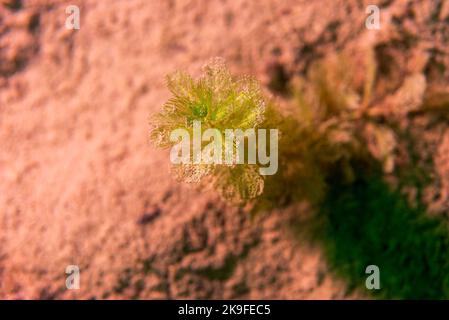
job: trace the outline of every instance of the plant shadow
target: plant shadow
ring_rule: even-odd
[[[446,225],[440,220],[427,216],[423,207],[412,208],[403,195],[391,189],[378,175],[360,177],[353,184],[343,185],[337,181],[330,182],[331,188],[312,221],[307,226],[296,224],[293,229],[298,238],[307,239],[323,248],[329,267],[334,274],[345,280],[350,291],[357,288],[363,293],[384,299],[445,299],[449,297],[449,235]],[[370,273],[364,273],[369,265],[377,265],[380,271],[380,289],[368,290],[364,284]]]

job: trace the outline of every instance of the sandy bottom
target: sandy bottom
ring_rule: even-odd
[[[349,298],[345,284],[330,273],[320,249],[295,238],[289,227],[302,209],[298,206],[266,213],[251,220],[246,211],[223,204],[213,191],[201,191],[176,181],[170,173],[167,151],[156,150],[149,142],[149,115],[158,111],[169,95],[165,85],[165,75],[177,69],[184,69],[194,74],[213,56],[224,57],[233,73],[240,74],[251,73],[267,85],[273,65],[282,64],[289,73],[302,72],[315,59],[330,51],[388,42],[395,34],[394,16],[404,20],[403,25],[417,33],[420,40],[402,66],[405,70],[424,69],[429,58],[419,61],[430,44],[448,51],[442,29],[432,33],[425,18],[435,13],[431,7],[406,1],[380,1],[384,18],[381,31],[370,31],[363,28],[367,1],[242,1],[174,1],[139,0],[31,1],[0,0],[0,298],[54,298],[58,299],[77,298],[217,298],[324,299]],[[449,176],[447,168],[448,132],[437,153],[443,188],[449,189]],[[64,28],[67,4],[78,4],[81,10],[81,30]],[[81,272],[81,289],[67,291],[65,270],[68,265],[79,265]],[[449,16],[447,0],[438,14]],[[448,193],[441,195],[441,202],[449,197]]]

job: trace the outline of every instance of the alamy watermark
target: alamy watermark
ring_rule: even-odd
[[[72,30],[74,29],[79,30],[80,28],[80,10],[78,6],[74,5],[69,5],[68,7],[67,5],[65,12],[69,15],[66,19],[65,21],[65,25],[66,29]]]
[[[79,266],[75,265],[68,265],[66,268],[65,273],[68,275],[66,279],[66,288],[70,290],[73,290],[80,289],[80,271]]]
[[[365,23],[365,27],[370,30],[379,30],[380,28],[380,10],[378,6],[376,5],[368,5],[366,8],[365,12],[370,15],[366,18]]]
[[[376,289],[376,290],[380,289],[380,270],[378,266],[376,265],[370,265],[366,267],[365,272],[366,274],[370,274],[367,278],[365,282],[365,285],[367,289],[371,290]]]
[[[246,164],[254,164],[258,163],[264,166],[259,168],[260,175],[274,175],[278,169],[278,142],[279,134],[278,129],[269,129],[269,143],[267,143],[267,129],[259,129],[251,128],[244,131],[240,129],[225,129],[224,133],[215,128],[209,128],[202,132],[200,121],[196,120],[193,123],[193,138],[191,141],[190,132],[184,128],[180,128],[173,130],[170,134],[170,142],[179,142],[173,146],[170,153],[170,159],[173,164],[223,164],[227,165],[244,164],[246,159]],[[245,141],[247,141],[247,150],[245,150]],[[203,147],[203,142],[210,142]],[[266,152],[269,144],[269,154]],[[244,158],[247,153],[247,159]]]

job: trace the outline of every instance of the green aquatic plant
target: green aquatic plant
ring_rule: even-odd
[[[184,129],[193,137],[194,121],[200,121],[203,130],[210,128],[218,129],[225,140],[224,131],[231,129],[247,130],[273,127],[276,112],[264,97],[258,82],[253,78],[247,76],[241,77],[233,77],[226,67],[222,59],[214,59],[204,67],[203,75],[196,80],[184,72],[177,72],[167,77],[167,84],[172,96],[165,104],[162,111],[153,117],[152,124],[151,139],[158,147],[173,147],[177,142],[170,138],[171,133],[178,129]],[[174,164],[173,169],[180,180],[199,183],[204,186],[208,185],[219,191],[224,198],[235,203],[242,203],[261,194],[264,188],[264,177],[260,173],[261,164],[236,164],[237,153],[233,153],[231,163],[190,163]],[[237,148],[235,140],[232,148]],[[249,157],[246,151],[245,158]],[[190,154],[190,159],[195,155]],[[207,143],[202,141],[203,146]]]

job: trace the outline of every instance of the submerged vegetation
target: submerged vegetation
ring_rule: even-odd
[[[249,165],[174,165],[175,173],[183,180],[213,186],[226,200],[240,205],[251,204],[253,212],[286,206],[305,200],[315,212],[319,227],[314,236],[323,247],[331,268],[338,275],[346,279],[350,288],[364,288],[366,266],[373,264],[380,268],[382,289],[369,292],[383,298],[449,298],[449,235],[445,223],[426,216],[426,206],[421,199],[421,191],[432,179],[413,148],[415,143],[410,135],[409,122],[416,117],[425,116],[431,118],[431,122],[447,121],[449,116],[449,93],[430,87],[423,74],[413,74],[407,77],[393,95],[382,95],[377,84],[379,77],[374,53],[368,52],[359,78],[354,65],[342,55],[333,55],[312,65],[305,76],[290,79],[291,99],[288,110],[282,110],[265,98],[256,80],[248,77],[233,78],[221,60],[215,60],[206,66],[203,77],[194,79],[182,72],[168,77],[168,85],[173,96],[153,119],[152,140],[160,147],[174,146],[169,138],[170,131],[180,127],[192,131],[192,122],[199,119],[205,128],[213,127],[221,129],[276,128],[280,130],[279,147],[279,171],[273,176],[261,176],[258,172],[259,164]],[[414,200],[404,196],[404,190],[416,189]]]
[[[198,79],[194,79],[186,73],[179,72],[169,76],[167,80],[168,86],[173,96],[164,106],[162,112],[155,116],[152,123],[151,139],[160,147],[173,147],[177,142],[170,139],[171,132],[178,129],[184,129],[192,135],[194,121],[200,121],[204,130],[211,128],[218,129],[223,135],[222,140],[225,141],[225,131],[231,129],[239,129],[243,131],[249,129],[274,128],[276,113],[270,104],[266,104],[259,84],[255,79],[250,77],[233,78],[221,59],[215,59],[204,67],[204,75]],[[193,164],[180,164],[172,166],[179,180],[199,183],[203,186],[211,186],[216,190],[226,199],[230,201],[241,203],[258,196],[262,193],[264,186],[264,178],[259,172],[260,164],[241,164],[237,165],[233,154],[234,161],[230,164],[223,163],[218,165],[205,163]],[[218,158],[225,158],[224,153]],[[192,153],[189,157],[195,157]]]

